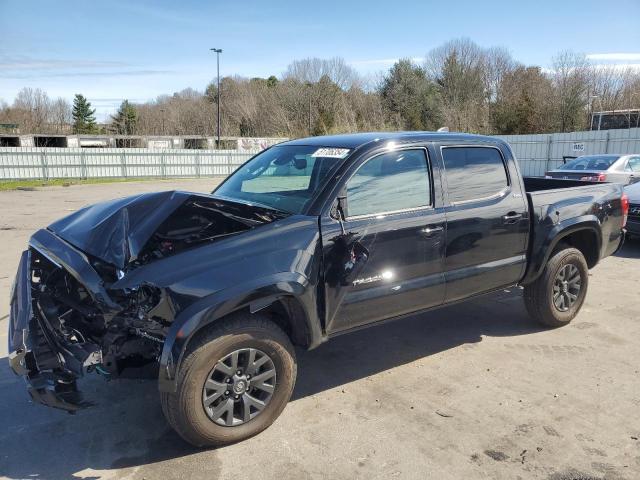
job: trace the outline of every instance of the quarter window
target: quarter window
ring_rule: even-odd
[[[451,203],[457,203],[488,198],[497,195],[506,188],[509,184],[504,162],[499,151],[495,148],[477,147],[445,147],[442,151],[448,187],[449,199]]]
[[[429,172],[425,150],[402,150],[382,154],[372,158],[361,166],[347,184],[347,212],[350,217],[364,215],[385,213],[427,206],[431,204],[431,193]]]
[[[627,169],[633,172],[640,172],[640,157],[631,157],[628,162],[628,164]]]

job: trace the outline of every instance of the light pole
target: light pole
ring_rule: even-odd
[[[633,99],[636,95],[640,97],[640,92],[632,92],[630,98],[630,110],[634,109],[633,108]],[[638,128],[640,124],[640,108],[636,113],[636,128]],[[631,127],[631,112],[630,114],[630,129]]]
[[[311,136],[311,106],[312,98],[311,100],[312,83],[310,82],[306,82],[308,98],[308,136]]]
[[[588,108],[589,126],[589,130],[593,130],[593,106],[592,108],[593,103],[593,99],[598,98],[600,97],[597,95],[589,95],[588,104]]]
[[[596,99],[598,100],[600,108],[598,123],[598,129],[597,127],[598,132],[601,128],[602,114],[603,109],[601,96],[597,95],[591,95],[590,97],[590,101],[591,109],[593,104],[592,104],[591,100]],[[591,114],[592,116],[591,121],[593,124],[593,110]]]
[[[219,61],[219,56],[221,52],[222,54],[222,49],[212,48],[210,50],[216,53],[217,65],[217,148],[220,149],[220,130],[221,132],[220,125],[220,84]]]

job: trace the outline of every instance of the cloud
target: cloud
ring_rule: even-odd
[[[630,72],[640,72],[640,63],[590,63],[589,65],[592,69],[601,70],[610,70],[621,73]],[[557,72],[552,68],[541,67],[541,72],[548,75],[552,75]]]
[[[118,61],[102,61],[78,59],[35,58],[26,56],[13,56],[0,52],[0,78],[15,79],[48,78],[81,77],[113,77],[162,75],[176,72],[168,70],[134,68],[130,63]]]
[[[619,63],[615,64],[595,64],[591,66],[601,69],[606,69],[623,72],[628,71],[640,72],[640,63]]]
[[[586,55],[587,58],[591,60],[610,61],[633,61],[640,60],[640,53],[591,53]]]
[[[125,62],[111,61],[79,60],[51,59],[34,58],[26,56],[11,56],[4,54],[0,54],[0,69],[15,70],[51,70],[60,69],[83,68],[103,68],[124,67],[129,65]]]
[[[120,71],[106,71],[84,72],[41,72],[19,73],[10,73],[0,72],[0,78],[20,79],[41,78],[47,78],[92,77],[98,78],[115,77],[147,76],[172,74],[176,72],[172,70],[124,70]]]

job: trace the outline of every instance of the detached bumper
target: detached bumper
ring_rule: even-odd
[[[8,338],[9,362],[11,369],[26,380],[28,391],[34,401],[48,406],[73,412],[88,405],[82,398],[76,387],[76,379],[83,373],[73,371],[68,367],[81,360],[72,353],[60,346],[56,338],[56,333],[51,330],[46,319],[42,318],[39,313],[34,314],[34,304],[32,295],[31,272],[31,251],[25,251],[22,255],[11,296]]]

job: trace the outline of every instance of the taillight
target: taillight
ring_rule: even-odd
[[[605,182],[607,177],[605,173],[600,173],[597,175],[590,175],[584,176],[580,178],[581,181],[600,182]]]
[[[621,207],[623,216],[623,220],[622,227],[623,229],[626,225],[629,211],[629,201],[628,196],[624,192],[621,197]]]

